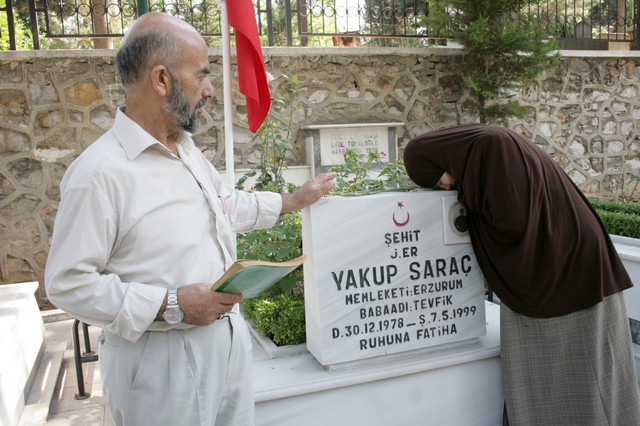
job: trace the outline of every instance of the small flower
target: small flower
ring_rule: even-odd
[[[266,72],[266,78],[268,83],[275,80],[275,77],[270,72]]]

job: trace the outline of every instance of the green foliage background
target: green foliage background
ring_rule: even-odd
[[[629,237],[634,238],[640,238],[640,204],[634,202],[608,201],[604,201],[591,198],[590,202],[600,217],[609,234]]]
[[[463,46],[465,53],[454,65],[454,72],[470,90],[474,96],[466,108],[478,114],[481,123],[505,124],[510,117],[526,118],[531,112],[528,108],[520,104],[510,92],[525,88],[535,80],[544,70],[555,67],[559,62],[559,52],[552,53],[558,48],[555,40],[548,38],[544,30],[540,27],[538,18],[529,12],[531,6],[538,4],[539,0],[430,0],[430,15],[427,19],[427,25],[435,29],[437,33],[448,37]]]
[[[26,29],[23,21],[16,15],[14,15],[15,25],[16,49],[21,50],[33,49],[33,43],[30,36],[30,31]],[[8,21],[7,14],[3,12],[0,12],[0,50],[9,50],[10,46],[8,27]],[[0,7],[6,6],[6,1],[0,0]]]

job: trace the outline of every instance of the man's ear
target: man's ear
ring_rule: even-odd
[[[163,65],[157,65],[153,67],[150,73],[151,84],[153,89],[160,97],[164,97],[168,95],[171,91],[172,85],[172,77],[167,68]]]

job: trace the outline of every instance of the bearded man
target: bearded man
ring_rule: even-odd
[[[213,96],[207,45],[197,30],[174,16],[157,13],[143,14],[128,31],[115,60],[126,95],[126,106],[118,109],[113,126],[72,163],[61,182],[61,198],[45,273],[45,284],[50,301],[79,320],[103,329],[98,349],[104,391],[115,425],[253,425],[254,411],[251,366],[251,341],[245,322],[233,309],[243,296],[211,291],[211,284],[236,260],[235,233],[272,226],[280,214],[310,205],[334,187],[334,174],[319,175],[291,194],[237,191],[225,182],[192,141],[191,135],[201,124],[204,104]]]

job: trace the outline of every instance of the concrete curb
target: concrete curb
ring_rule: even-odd
[[[60,309],[49,310],[41,311],[42,319],[45,324],[59,321],[63,321],[73,319],[70,315]]]

